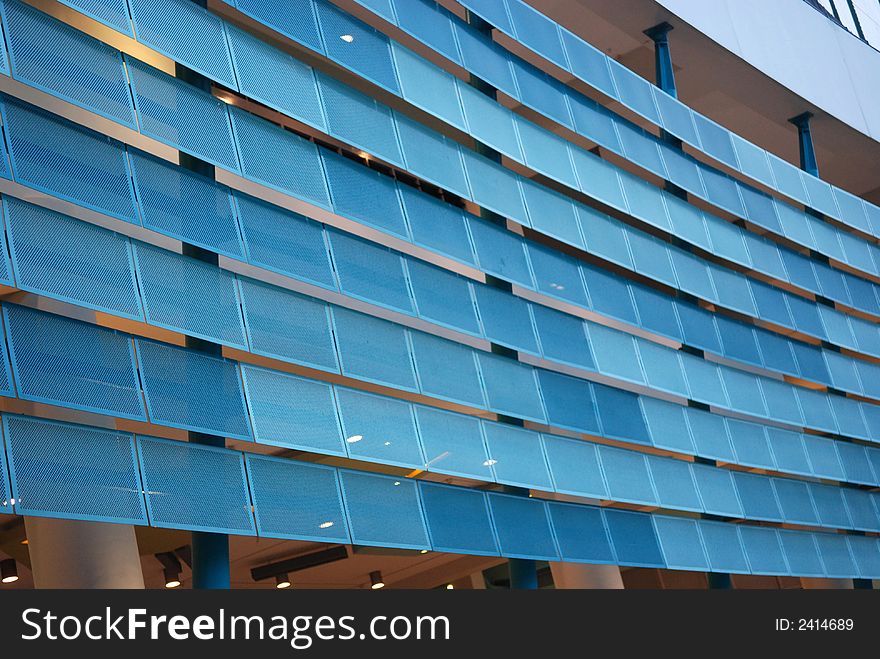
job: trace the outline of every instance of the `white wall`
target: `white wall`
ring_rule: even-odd
[[[661,5],[733,53],[802,97],[856,129],[880,142],[880,52],[856,38],[801,0],[655,0]]]

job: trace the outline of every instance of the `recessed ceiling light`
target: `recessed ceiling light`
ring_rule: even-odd
[[[454,588],[453,584],[450,583],[446,585],[446,589],[449,590],[453,590]]]
[[[354,36],[350,34],[342,34],[344,35],[340,35],[340,39],[347,43],[352,43],[354,40]]]

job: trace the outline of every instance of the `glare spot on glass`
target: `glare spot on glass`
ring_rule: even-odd
[[[324,529],[332,527],[335,523],[332,521],[326,521],[319,524],[319,528]]]
[[[493,459],[488,459],[483,462],[483,466],[491,466],[497,463],[497,460]]]
[[[385,441],[384,444],[384,446],[389,446],[393,443],[390,441]]]
[[[355,443],[362,440],[363,439],[363,435],[357,435],[357,434],[349,437],[345,440],[349,443]]]
[[[347,43],[352,43],[354,40],[354,36],[349,34],[342,34],[344,35],[340,35],[340,39]]]
[[[395,486],[399,486],[401,484],[400,481],[396,481],[392,484]]]

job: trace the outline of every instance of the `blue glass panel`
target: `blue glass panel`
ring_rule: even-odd
[[[786,304],[786,294],[779,290],[768,285],[753,280],[750,285],[757,307],[759,317],[766,320],[777,323],[790,328],[794,328],[794,322]]]
[[[426,467],[430,471],[486,481],[493,481],[491,463],[485,447],[479,419],[433,408],[416,405],[414,408],[421,442],[426,459]]]
[[[721,383],[720,370],[717,366],[693,355],[682,353],[680,357],[688,384],[691,398],[702,403],[724,407],[729,407],[727,396]]]
[[[484,421],[483,426],[489,455],[492,462],[496,481],[509,485],[552,491],[553,487],[545,458],[540,434],[511,425],[494,423]]]
[[[670,248],[670,254],[679,288],[700,298],[708,300],[717,299],[717,294],[705,262],[689,253],[676,248]]]
[[[846,480],[852,483],[857,483],[869,485],[876,485],[878,481],[869,462],[866,447],[848,442],[835,442],[839,457],[844,469]]]
[[[608,60],[621,102],[656,125],[660,123],[660,118],[655,105],[650,83],[629,69],[613,60]]]
[[[475,263],[475,257],[469,236],[466,222],[461,211],[455,207],[407,185],[399,184],[398,188],[401,195],[407,219],[411,230],[414,243],[467,263]]]
[[[329,4],[321,2],[315,4],[327,56],[337,62],[379,85],[396,93],[398,89],[395,70],[387,37],[371,27]],[[351,35],[352,39],[342,39],[341,35]]]
[[[837,423],[839,434],[865,439],[870,439],[870,434],[860,412],[861,407],[870,403],[861,404],[852,399],[836,395],[828,397],[834,415]]]
[[[347,456],[336,411],[336,405],[331,386],[325,383],[309,380],[284,373],[251,365],[242,365],[242,375],[256,441],[265,444],[326,454]]]
[[[617,98],[616,90],[611,77],[607,57],[600,51],[587,42],[562,27],[560,31],[572,73],[613,98]]]
[[[551,435],[542,435],[547,459],[556,491],[561,493],[600,499],[608,499],[608,494],[598,456],[596,445],[582,440],[564,438]]]
[[[549,423],[553,425],[589,433],[598,433],[599,427],[590,384],[586,381],[546,370],[538,370],[537,372]]]
[[[425,464],[418,438],[411,403],[346,388],[337,387],[336,394],[343,431],[350,458],[417,469],[424,468]]]
[[[411,358],[405,329],[398,325],[336,306],[333,310],[333,320],[343,374],[358,378],[392,385],[412,391],[417,390],[415,374]]]
[[[120,54],[118,50],[93,39],[38,10],[13,0],[2,4],[5,34],[8,39],[12,76],[17,79],[130,127],[135,128],[134,111]],[[6,61],[4,56],[2,68],[6,73]],[[6,55],[4,46],[2,54]]]
[[[613,448],[602,445],[599,449],[602,466],[610,497],[615,500],[629,503],[649,505],[658,505],[658,500],[652,482],[645,455],[637,452]]]
[[[15,305],[4,304],[3,311],[11,362],[19,397],[25,400],[41,402],[128,418],[146,420],[130,337],[104,328]],[[8,373],[4,363],[3,374]]]
[[[790,340],[779,335],[762,329],[756,329],[755,333],[761,352],[763,365],[769,369],[779,372],[795,375],[799,373],[790,344]]]
[[[766,430],[770,447],[779,470],[784,472],[805,475],[809,475],[813,473],[805,451],[803,438],[801,434],[777,428],[768,427]]]
[[[100,22],[133,37],[129,12],[126,0],[63,0],[62,3]]]
[[[650,434],[652,444],[657,447],[690,454],[694,454],[696,450],[688,429],[685,412],[685,408],[680,405],[645,396],[639,399]]]
[[[530,304],[521,298],[516,297],[505,291],[488,286],[476,286],[474,290],[481,320],[486,336],[493,342],[516,350],[534,353],[538,353],[537,340],[531,319]]]
[[[188,0],[128,0],[137,40],[150,46],[163,54],[228,87],[237,88],[232,63],[227,45],[224,23],[220,18],[203,7]]]
[[[320,542],[338,542],[346,544],[350,542],[336,470],[329,467],[249,454],[245,454],[245,462],[253,499],[258,534],[263,537],[272,537]]]
[[[742,506],[746,517],[752,519],[782,522],[783,518],[771,481],[768,477],[742,472],[732,472]]]
[[[456,78],[428,61],[393,41],[391,45],[403,96],[407,101],[454,126],[467,131],[457,91],[458,86]]]
[[[313,69],[295,58],[252,35],[227,24],[227,32],[235,69],[242,93],[247,96],[306,124],[325,130],[326,124]],[[277,80],[283,80],[285,84],[277,84]]]
[[[241,439],[250,439],[251,432],[237,363],[194,351],[136,338],[138,362],[148,411],[152,421],[188,430]]]
[[[687,202],[672,195],[665,195],[665,200],[673,233],[677,236],[708,251],[712,249],[705,221],[700,210]]]
[[[527,180],[523,180],[521,184],[525,201],[532,227],[541,232],[556,238],[568,244],[580,247],[584,246],[577,219],[576,206],[571,199],[550,189]]]
[[[539,305],[534,305],[532,309],[536,328],[541,345],[543,356],[548,359],[591,370],[595,368],[592,352],[589,345],[584,328],[584,321],[570,315]]]
[[[632,291],[635,304],[639,314],[640,324],[643,328],[679,340],[682,336],[682,332],[677,319],[674,307],[673,299],[646,287],[638,286],[633,286]]]
[[[398,547],[408,549],[431,549],[423,515],[417,482],[408,479],[340,469],[339,473],[352,541],[357,544],[373,546]]]
[[[814,346],[799,342],[791,341],[790,345],[795,358],[800,376],[805,379],[812,380],[817,382],[831,384],[831,378],[825,361],[823,357],[823,351]]]
[[[473,352],[471,348],[421,332],[411,332],[413,355],[422,393],[452,401],[482,408],[486,406]]]
[[[210,163],[232,171],[238,171],[238,162],[227,110],[227,104],[205,91],[162,72],[131,57],[126,57],[126,64],[131,80],[141,133],[197,156]],[[225,37],[223,47],[226,52]]]
[[[775,478],[771,479],[785,522],[808,525],[819,525],[819,520],[811,499],[808,485],[801,481],[789,479]]]
[[[329,151],[321,151],[321,155],[331,193],[333,207],[336,213],[377,228],[382,231],[408,239],[407,230],[400,201],[397,195],[397,186],[393,179],[354,161]]]
[[[720,371],[730,402],[730,407],[736,411],[761,416],[768,416],[767,407],[760,389],[757,378],[753,375],[723,367]]]
[[[462,64],[454,34],[453,23],[448,12],[439,6],[432,0],[393,0],[398,26],[456,63]]]
[[[558,542],[561,558],[565,561],[595,563],[614,563],[613,550],[603,520],[601,511],[597,508],[587,506],[550,502],[547,506],[552,522],[555,536]]]
[[[634,325],[638,325],[638,319],[631,294],[629,284],[622,278],[613,276],[601,270],[582,264],[581,269],[589,294],[593,309],[599,313],[610,316]]]
[[[519,100],[525,105],[556,122],[573,129],[573,122],[566,100],[566,89],[561,83],[542,71],[518,59],[512,59],[511,64],[519,93]],[[533,155],[529,164],[555,178],[555,173],[560,172],[567,177],[571,177],[571,166],[566,160],[555,164],[544,155],[536,160]],[[523,140],[527,158],[531,157],[528,149],[536,144],[527,144],[528,138]]]
[[[814,538],[814,534],[780,530],[779,535],[783,548],[785,556],[793,574],[803,576],[816,576],[821,577],[825,576],[825,569],[819,556]]]
[[[622,149],[615,127],[617,116],[591,99],[569,90],[567,96],[570,110],[573,116],[575,131],[616,153],[620,153]]]
[[[143,243],[134,242],[134,255],[147,321],[153,325],[179,331],[195,337],[241,349],[247,349],[235,275],[210,264]]]
[[[402,157],[396,135],[394,116],[391,109],[372,98],[320,73],[317,78],[328,124],[328,133],[358,148],[395,164],[402,164]]]
[[[185,442],[138,437],[138,451],[151,526],[157,527],[251,536],[256,535],[256,531],[242,453],[215,447],[195,445]]]
[[[534,287],[527,260],[523,241],[504,229],[489,222],[473,218],[468,218],[470,229],[473,239],[479,265],[485,272],[506,280],[515,282],[530,288]]]
[[[775,278],[785,280],[787,276],[781,256],[779,247],[771,241],[751,233],[745,233],[744,236],[754,269],[769,275]]]
[[[236,7],[242,12],[273,28],[280,33],[320,53],[324,50],[322,45],[312,0],[235,0]]]
[[[863,578],[877,578],[880,573],[880,544],[875,538],[855,536],[848,536],[847,540],[860,573]]]
[[[235,217],[229,189],[216,183],[212,180],[129,148],[129,156],[143,219],[144,226],[206,249],[240,259],[244,252]]]
[[[750,292],[750,282],[744,275],[711,265],[708,266],[714,283],[714,287],[721,305],[746,314],[750,316],[756,316],[755,304]]]
[[[514,173],[489,159],[467,150],[463,150],[462,155],[470,188],[473,193],[469,196],[479,205],[501,215],[518,221],[523,224],[528,225],[528,217],[517,177]]]
[[[823,533],[817,533],[814,537],[821,553],[827,576],[833,578],[843,578],[852,577],[858,572],[849,550],[846,536]]]
[[[498,555],[499,551],[493,530],[485,493],[461,488],[421,482],[419,487],[431,543],[435,551],[440,551],[478,555]]]
[[[143,319],[129,241],[123,236],[38,206],[29,204],[6,195],[2,201],[5,213],[10,251],[18,288],[87,307],[136,319]],[[4,279],[12,286],[11,270],[7,255],[0,256],[0,269],[11,274]]]
[[[373,243],[352,235],[327,230],[341,290],[345,293],[361,299],[407,313],[413,313],[413,303],[406,280],[404,262],[399,253],[379,244]]]
[[[407,266],[418,315],[430,321],[475,335],[481,334],[472,293],[471,284],[468,279],[440,268],[409,258]]]
[[[513,78],[508,55],[505,50],[471,27],[460,22],[455,22],[455,31],[465,67],[479,78],[489,83],[514,98],[519,97]]]
[[[843,497],[852,522],[852,527],[858,530],[873,532],[880,531],[880,520],[877,509],[872,503],[872,499],[876,496],[865,491],[849,488],[842,488]]]
[[[789,573],[782,550],[777,530],[770,528],[740,525],[739,530],[744,549],[748,558],[752,574],[785,575]]]
[[[328,306],[321,301],[250,279],[240,278],[239,282],[245,319],[251,352],[327,371],[340,372],[333,339]]]
[[[681,326],[683,330],[683,343],[717,354],[721,354],[721,344],[713,314],[694,305],[686,303],[677,303],[676,307]]]
[[[758,467],[773,470],[776,466],[769,448],[764,426],[754,423],[732,419],[726,419],[729,435],[735,451],[738,463],[745,466]]]
[[[619,564],[648,567],[666,567],[658,542],[651,516],[627,511],[604,509],[603,513]]]
[[[847,507],[843,499],[842,489],[835,486],[812,483],[809,486],[814,503],[822,525],[833,527],[848,528],[852,526]]]
[[[602,434],[608,437],[630,441],[642,444],[649,444],[650,440],[641,410],[639,406],[639,398],[636,394],[594,383],[593,389],[602,427]]]
[[[648,460],[652,478],[657,494],[658,501],[662,507],[699,512],[703,512],[703,505],[698,494],[690,464],[684,461],[664,458],[649,455]]]
[[[568,63],[561,44],[559,30],[556,23],[528,5],[517,0],[511,0],[506,3],[508,8],[517,40],[535,52],[561,67],[567,68]]]
[[[511,558],[526,558],[555,561],[559,558],[548,516],[545,501],[524,497],[490,493],[488,497],[502,555]]]
[[[709,564],[698,529],[696,520],[674,517],[654,516],[654,522],[666,562],[669,568],[705,571],[709,570]]]
[[[756,365],[762,365],[761,355],[758,350],[754,329],[752,327],[731,319],[720,314],[716,319],[718,330],[721,337],[725,357]]]
[[[837,433],[837,425],[834,419],[828,397],[826,394],[815,392],[807,389],[795,388],[801,408],[803,412],[806,426],[812,428],[833,432]]]
[[[487,95],[468,85],[458,85],[459,91],[468,127],[467,132],[482,143],[501,153],[522,163],[523,157],[516,130],[514,116],[510,110],[500,105]]]
[[[648,341],[640,339],[636,341],[642,365],[648,385],[659,390],[679,395],[686,398],[688,394],[688,389],[682,374],[682,370],[677,351]]]
[[[584,205],[577,205],[576,208],[580,226],[584,237],[587,250],[612,262],[632,269],[632,258],[623,224],[605,214]]]
[[[126,433],[6,414],[2,421],[8,451],[12,491],[8,490],[5,459],[0,456],[0,466],[4,470],[0,479],[0,506],[11,514],[13,497],[16,513],[20,515],[119,522],[146,526],[147,518],[135,453],[134,437]]]
[[[832,440],[811,435],[805,435],[803,439],[805,448],[814,474],[821,477],[837,480],[843,480],[845,475],[836,449],[836,443]]]
[[[712,571],[728,573],[749,573],[749,567],[739,535],[737,531],[737,525],[700,520],[698,524]]]
[[[734,485],[732,473],[725,469],[721,469],[705,465],[694,464],[692,468],[694,476],[704,509],[709,514],[738,518],[743,516],[743,507]]]
[[[330,201],[316,145],[302,137],[247,112],[232,107],[230,111],[243,174],[252,180],[322,207],[330,209]]]
[[[490,409],[497,412],[523,418],[545,421],[543,408],[535,379],[534,369],[504,357],[478,352],[477,355]]]
[[[9,149],[12,171],[16,181],[129,222],[138,223],[132,182],[121,143],[68,122],[46,112],[4,96],[2,106],[3,122]]]
[[[329,254],[321,225],[299,214],[287,211],[247,196],[236,194],[235,197],[249,262],[282,274],[327,288],[336,289],[336,282],[332,269]]]
[[[644,383],[644,378],[635,346],[635,340],[631,335],[590,322],[587,327],[598,369],[603,373],[638,383]]]
[[[613,207],[624,211],[628,210],[626,200],[623,194],[622,185],[618,168],[597,156],[582,149],[575,149],[570,152],[575,168],[581,191]]]

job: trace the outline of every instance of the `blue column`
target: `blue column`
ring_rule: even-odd
[[[668,32],[674,28],[665,21],[644,31],[644,34],[654,41],[655,53],[655,78],[656,86],[672,97],[677,98],[677,93],[668,38]]]
[[[510,580],[510,588],[519,590],[538,589],[537,566],[536,561],[532,559],[508,559],[508,563]],[[524,488],[504,485],[502,489],[505,493],[528,497],[528,490]]]
[[[798,128],[799,149],[800,157],[800,168],[818,178],[819,176],[819,171],[814,149],[810,126],[810,119],[814,116],[809,112],[805,112],[787,120]]]
[[[192,557],[193,589],[230,589],[229,549],[228,536],[224,534],[205,532],[192,532]]]

